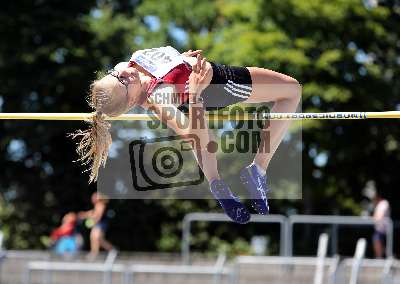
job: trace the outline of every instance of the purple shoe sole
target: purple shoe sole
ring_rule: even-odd
[[[242,183],[245,187],[250,195],[251,199],[251,204],[254,209],[261,215],[265,215],[269,214],[269,209],[267,197],[267,193],[268,191],[265,179],[267,178],[260,175],[257,170],[255,166],[248,166],[241,170],[240,175],[240,179]]]
[[[236,223],[245,224],[249,222],[251,216],[249,212],[245,206],[240,202],[239,198],[234,195],[226,184],[221,180],[215,180],[211,182],[210,189],[214,197],[219,203],[224,210],[226,214],[230,219]]]

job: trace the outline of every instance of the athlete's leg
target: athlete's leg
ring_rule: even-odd
[[[202,104],[198,104],[197,106],[189,105],[189,114],[188,118],[189,122],[189,132],[193,135],[198,138],[198,143],[197,147],[194,152],[199,165],[201,168],[209,183],[216,179],[221,179],[218,172],[216,152],[209,148],[210,143],[215,143],[215,139],[212,133],[208,127],[208,122],[205,117],[205,111]]]
[[[260,214],[269,214],[269,209],[267,195],[268,189],[265,174],[267,168],[276,150],[283,138],[289,126],[290,121],[286,120],[274,120],[267,124],[261,132],[261,141],[260,145],[269,145],[269,147],[259,147],[258,151],[254,159],[254,163],[241,170],[240,175],[240,179],[249,192],[251,199],[251,203],[255,210]],[[295,112],[301,96],[301,86],[296,80],[290,77],[270,70],[253,67],[248,67],[252,82],[252,90],[250,96],[245,102],[252,103],[275,102],[271,112]],[[264,140],[269,139],[269,141]]]
[[[193,151],[196,159],[205,176],[209,182],[215,179],[220,179],[217,166],[216,153],[209,152],[207,146],[209,142],[215,140],[208,129],[208,125],[204,117],[204,111],[201,105],[191,109],[194,113],[191,118],[185,115],[184,112],[177,108],[177,106],[173,104],[153,104],[150,106],[146,106],[147,109],[154,112],[157,117],[178,135],[185,139],[185,136],[190,135],[196,137],[197,142]],[[191,137],[186,137],[189,141]]]
[[[301,85],[293,78],[283,74],[266,69],[254,67],[247,67],[251,74],[252,84],[252,92],[249,98],[244,102],[251,103],[274,102],[274,105],[270,112],[284,113],[289,112],[295,112],[301,97]],[[265,126],[264,131],[269,134],[269,139],[270,149],[260,148],[254,159],[255,163],[264,170],[266,170],[275,152],[282,140],[289,126],[290,122],[289,120],[273,120]],[[261,139],[266,139],[267,135],[261,135]],[[264,145],[263,140],[262,140],[260,145]]]
[[[90,234],[90,253],[91,257],[95,258],[98,254],[100,250],[100,245],[101,229],[95,226],[95,227],[92,228]]]
[[[203,149],[195,149],[194,152],[195,157],[198,163],[209,183],[214,180],[216,179],[220,179],[220,176],[218,170],[217,164],[216,151],[210,151],[209,147],[207,147]],[[210,130],[207,130],[209,134],[207,138],[199,138],[207,141],[214,142],[215,142],[215,138]],[[200,137],[202,136],[197,136]]]
[[[201,93],[208,84],[209,75],[212,70],[206,68],[205,60],[198,56],[196,64],[192,66],[192,72],[189,78],[189,92],[190,96],[189,101],[189,113],[188,118],[190,122],[189,125],[189,132],[198,136],[199,138],[199,146],[197,150],[197,158],[204,172],[210,171],[214,176],[208,179],[210,183],[210,190],[213,195],[218,201],[225,212],[232,220],[238,223],[247,223],[250,219],[250,214],[245,206],[240,202],[239,198],[232,193],[228,185],[219,178],[217,167],[216,152],[210,141],[216,143],[211,132],[208,128],[208,122],[205,118],[205,108],[207,105],[200,100]]]

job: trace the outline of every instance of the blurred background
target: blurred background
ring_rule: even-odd
[[[3,1],[0,12],[0,112],[90,112],[85,100],[91,81],[96,78],[96,71],[105,71],[121,61],[127,61],[134,50],[169,45],[181,51],[201,49],[208,60],[231,65],[263,67],[287,74],[297,79],[303,86],[302,112],[400,110],[400,0],[299,0],[218,0],[214,1],[194,0],[59,1],[55,0]],[[76,162],[75,145],[66,135],[86,125],[82,122],[31,121],[1,120],[0,125],[0,227],[3,249],[7,251],[52,251],[50,235],[67,213],[92,209],[91,196],[97,186],[87,184],[88,177]],[[374,206],[370,192],[377,191],[391,206],[390,216],[394,223],[393,256],[400,255],[399,232],[400,207],[395,206],[400,197],[400,165],[399,124],[398,120],[348,120],[303,122],[302,157],[302,200],[271,200],[272,213],[288,217],[295,214],[368,216],[373,214]],[[214,200],[109,200],[105,214],[108,219],[106,237],[121,254],[127,256],[158,254],[159,258],[176,255],[181,251],[182,220],[186,214],[194,212],[222,212]],[[237,225],[225,222],[217,223],[202,221],[192,225],[191,249],[202,257],[214,259],[222,252],[230,259],[240,255],[279,255],[279,226],[264,224]],[[373,240],[374,226],[335,227],[338,238],[335,245],[329,245],[327,255],[353,256],[358,238],[365,238],[367,242],[365,256],[374,259]],[[327,233],[332,240],[332,226],[300,225],[294,231],[293,255],[316,256],[319,233]],[[90,250],[90,224],[81,224],[82,252]],[[238,171],[244,165],[232,156],[230,166]],[[10,274],[10,268],[0,265],[2,275]],[[257,243],[265,248],[257,252]]]

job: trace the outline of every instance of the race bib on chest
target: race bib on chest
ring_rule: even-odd
[[[183,63],[183,57],[177,50],[170,46],[165,47],[155,48],[136,51],[132,56],[130,60],[134,62],[142,67],[147,71],[157,78],[162,78],[170,71],[175,67]]]

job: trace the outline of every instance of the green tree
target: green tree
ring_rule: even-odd
[[[185,35],[179,46],[195,49],[203,49],[208,59],[224,63],[246,66],[261,66],[282,72],[297,78],[303,85],[302,110],[319,112],[336,111],[377,111],[394,110],[399,107],[399,82],[396,78],[399,72],[399,24],[398,1],[380,1],[338,0],[329,2],[319,1],[260,1],[256,0],[242,1],[187,1],[182,2],[164,1],[162,5],[155,1],[147,1],[138,9],[142,15],[154,15],[162,24],[160,29],[164,34],[166,26]],[[285,213],[288,207],[296,207],[301,213],[327,213],[358,214],[361,210],[362,190],[367,180],[373,179],[390,200],[397,200],[398,194],[395,189],[398,182],[396,172],[399,163],[398,128],[393,120],[372,120],[368,121],[317,121],[303,124],[303,198],[301,202],[272,201],[274,211]],[[232,159],[231,164],[233,169],[239,169],[241,165]],[[394,208],[393,217],[397,217],[400,212]],[[170,43],[177,39],[172,36]]]
[[[0,36],[4,39],[0,44],[1,106],[2,112],[69,112],[88,111],[83,99],[90,81],[95,78],[95,71],[107,69],[119,61],[127,59],[135,49],[166,45],[173,45],[182,51],[186,49],[202,49],[209,60],[234,65],[265,67],[293,76],[303,84],[302,111],[375,111],[394,110],[399,107],[399,24],[399,2],[392,0],[372,1],[364,0],[305,1],[279,0],[157,1],[90,1],[66,3],[59,1],[24,1],[20,3],[5,3],[0,14]],[[38,238],[49,231],[49,225],[55,225],[64,212],[88,206],[88,197],[93,187],[87,187],[87,177],[80,174],[81,168],[70,162],[74,149],[73,143],[65,138],[65,134],[82,125],[78,123],[5,121],[0,124],[1,137],[0,144],[0,189],[4,196],[4,210],[0,212],[0,217],[9,234],[8,245],[17,248],[38,246]],[[396,173],[400,159],[398,139],[399,131],[395,120],[371,120],[367,121],[316,121],[303,124],[303,200],[276,200],[272,202],[273,213],[286,213],[289,208],[296,208],[300,213],[343,214],[357,214],[361,211],[362,189],[367,180],[373,179],[390,200],[397,200],[400,196],[395,189],[400,179]],[[117,214],[111,229],[111,239],[123,249],[152,250],[179,250],[180,221],[185,213],[200,210],[213,210],[218,207],[214,201],[151,200],[147,201],[116,201],[111,204]],[[208,227],[199,224],[199,235],[195,241],[199,248],[206,249],[211,230],[220,239],[233,241],[239,235],[251,236],[256,230],[252,227],[230,230],[230,226]],[[241,161],[226,157],[231,166],[226,178],[230,178],[243,166]],[[397,219],[400,213],[394,206],[393,217]]]

